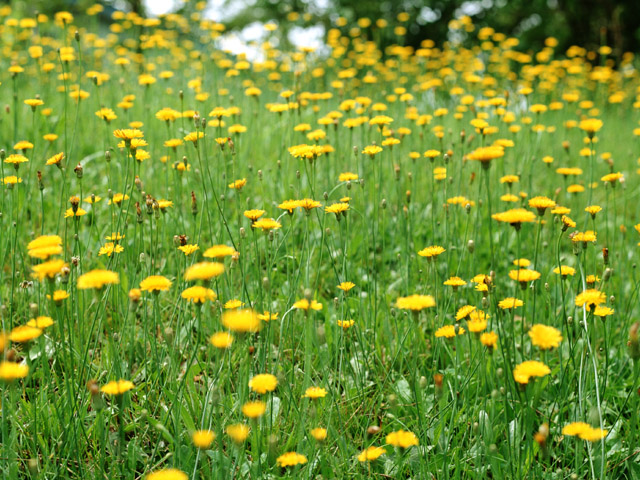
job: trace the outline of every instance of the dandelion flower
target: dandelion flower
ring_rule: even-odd
[[[532,326],[528,333],[533,345],[537,346],[543,350],[547,350],[553,348],[557,348],[562,340],[562,336],[560,331],[553,327],[540,324],[537,324]]]

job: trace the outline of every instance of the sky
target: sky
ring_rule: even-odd
[[[236,54],[245,53],[249,59],[255,60],[259,53],[257,49],[247,44],[251,42],[260,42],[265,34],[262,23],[256,22],[249,25],[240,32],[224,35],[220,40],[220,45],[222,49],[231,51]],[[309,28],[293,28],[289,34],[289,39],[293,45],[319,48],[323,45],[324,28],[320,26]],[[147,11],[152,16],[162,15],[174,11],[182,0],[145,0]],[[224,0],[209,0],[209,4],[204,13],[205,17],[215,21],[224,21],[223,17],[220,13],[223,9]],[[233,6],[225,6],[224,11],[233,15]]]

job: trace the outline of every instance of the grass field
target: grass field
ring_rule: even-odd
[[[0,469],[4,478],[116,478],[162,480],[241,478],[593,478],[640,478],[638,459],[639,340],[637,251],[640,240],[638,151],[640,83],[633,56],[625,55],[614,70],[609,49],[556,51],[552,37],[539,52],[518,52],[517,41],[461,18],[449,24],[455,42],[440,47],[425,39],[421,48],[403,47],[403,19],[363,20],[328,31],[327,51],[281,51],[267,41],[252,62],[216,48],[224,26],[192,15],[146,19],[117,11],[109,28],[97,21],[98,6],[80,20],[62,11],[51,17],[20,18],[5,6],[0,9],[1,60],[0,171],[1,432]],[[383,36],[395,42],[381,52],[373,41]]]

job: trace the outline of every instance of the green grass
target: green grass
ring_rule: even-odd
[[[186,21],[193,43],[177,41],[175,20],[133,29],[131,19],[119,21],[123,32],[97,35],[71,25],[62,28],[45,21],[32,33],[3,20],[0,90],[8,106],[0,118],[0,143],[9,157],[17,140],[33,143],[19,169],[3,161],[1,176],[19,175],[23,182],[0,189],[0,289],[2,329],[6,333],[40,315],[56,322],[32,341],[6,343],[3,358],[30,366],[26,378],[0,384],[2,403],[0,470],[4,478],[137,478],[171,466],[195,478],[637,478],[638,337],[629,334],[638,314],[637,244],[638,198],[634,129],[637,77],[602,67],[610,75],[598,82],[583,56],[533,66],[518,64],[508,43],[495,39],[491,50],[452,45],[403,56],[402,51],[365,51],[364,35],[343,37],[347,50],[330,41],[332,54],[266,51],[274,63],[256,61],[243,70],[241,60],[217,49],[213,25]],[[256,333],[236,333],[229,349],[215,349],[208,338],[223,330],[224,304],[234,298],[255,311],[279,313]],[[43,281],[32,277],[33,267],[44,261],[28,256],[27,243],[41,235],[60,235],[68,268]],[[211,245],[231,245],[239,254],[224,258],[225,272],[208,282],[185,281],[185,272]],[[487,313],[487,330],[499,335],[496,348],[487,348],[456,313],[465,304]],[[605,305],[615,310],[605,321],[575,303],[576,296],[587,288],[587,275],[599,276],[592,287],[606,293]],[[140,121],[150,158],[137,163],[113,132]],[[560,215],[547,210],[541,218],[527,201],[542,195],[569,209],[577,227],[563,231]],[[77,289],[77,278],[95,268],[118,272],[120,282],[100,289]],[[486,170],[466,155],[499,139],[514,141]],[[563,337],[558,347],[542,351],[527,334],[535,323],[555,327]],[[551,372],[520,385],[512,370],[528,359],[545,363]],[[609,431],[603,440],[590,442],[561,433],[573,421]],[[170,289],[132,299],[130,292],[151,274],[171,280]],[[490,216],[519,206],[537,214],[519,230]],[[521,285],[508,277],[516,259],[527,258],[541,278]],[[180,297],[185,288],[201,284],[216,291],[217,299],[197,306]],[[282,227],[263,234],[242,213],[261,208]],[[277,376],[277,389],[262,396],[250,390],[248,380],[263,372]],[[397,299],[415,294],[432,296],[435,306],[413,312],[398,308]],[[333,150],[310,159],[294,158],[287,149],[303,143],[333,146]],[[416,434],[419,445],[404,449],[386,444],[386,435],[402,429]],[[589,140],[577,124],[587,117],[604,122],[588,155]],[[258,398],[266,402],[266,413],[256,420],[244,418],[241,405]],[[132,381],[135,387],[122,395],[103,394],[99,388],[118,378]],[[288,212],[277,207],[287,199],[319,200],[321,207]],[[121,253],[98,255],[112,231],[124,234]],[[227,425],[246,422],[252,432],[238,445],[225,433]],[[191,436],[195,430],[211,430],[217,436],[209,448],[196,449]],[[308,462],[282,469],[276,459],[286,452],[299,452]],[[304,122],[327,133],[317,143],[293,128]],[[219,126],[208,114],[216,107],[239,108]],[[367,145],[379,145],[390,136],[401,141],[372,156],[361,153]],[[164,107],[189,112],[174,121],[160,121],[155,114]],[[572,243],[573,231],[597,230],[595,243]],[[387,452],[372,462],[358,460],[368,446],[383,446]],[[467,331],[449,340],[435,335],[438,328],[454,325]],[[279,93],[291,89],[291,109],[271,113],[267,105],[286,102]],[[205,136],[172,149],[162,144],[201,131]],[[63,218],[75,194],[87,215]],[[484,135],[469,123],[483,115],[496,132]],[[339,217],[324,209],[348,196],[349,209]],[[436,244],[446,250],[432,261],[416,252]],[[323,304],[319,310],[298,310],[293,303],[305,298]],[[521,307],[504,311],[497,304],[509,296],[524,301]],[[316,400],[303,397],[308,386],[325,388],[328,395]],[[482,273],[491,279],[488,292],[480,292],[472,279]],[[367,122],[381,113],[394,120],[383,130]],[[178,249],[181,235],[200,249],[188,256]],[[581,167],[583,174],[567,178],[555,172],[558,167]],[[535,114],[529,106],[556,102],[563,108]],[[108,123],[94,114],[102,107],[114,109],[117,118]],[[100,86],[85,75],[90,70],[110,75]],[[158,82],[139,86],[138,74],[146,69]],[[60,168],[44,163],[57,152],[66,153]],[[552,271],[560,264],[575,268],[564,280]],[[77,85],[90,96],[78,102],[68,95]],[[327,428],[326,441],[316,441],[310,433],[316,427]],[[456,275],[468,283],[455,289],[442,283]],[[71,46],[75,58],[65,62],[56,49]],[[601,176],[621,171],[625,181],[603,182]],[[28,47],[42,44],[44,57],[30,58]],[[47,296],[64,289],[70,297],[57,303]],[[33,110],[22,102],[38,96],[45,102]],[[366,117],[361,125],[347,129],[345,119]],[[583,210],[590,204],[603,207],[593,218]],[[499,182],[506,174],[519,175],[512,186]],[[358,180],[338,181],[344,171],[358,174]],[[121,203],[107,204],[116,192],[128,195]],[[229,125],[244,125],[247,132],[228,134]],[[356,285],[347,293],[336,287],[348,280]],[[421,155],[430,148],[440,151],[432,161]],[[238,179],[247,179],[242,190],[227,186]],[[434,168],[446,167],[444,178],[434,179]],[[252,85],[262,90],[255,98],[245,94]],[[567,193],[573,183],[584,187],[583,193]],[[93,194],[103,199],[92,205],[82,200]],[[625,94],[621,104],[609,99],[614,92]],[[121,104],[126,94],[135,96],[128,109]],[[20,64],[25,72],[10,74],[11,64]],[[578,93],[578,101],[562,100],[568,92]],[[157,208],[160,199],[172,200],[173,206]],[[184,173],[173,167],[184,160],[189,167]],[[329,116],[337,121],[324,126],[317,121]],[[506,193],[517,195],[514,203],[500,198]],[[173,78],[161,79],[161,71],[173,71]],[[355,321],[344,330],[337,320]],[[215,138],[232,139],[221,148]],[[342,101],[356,99],[352,111]],[[140,31],[144,47],[136,54]],[[460,204],[446,201],[464,195]]]

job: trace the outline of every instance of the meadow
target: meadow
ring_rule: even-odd
[[[639,193],[640,79],[632,53],[613,61],[610,48],[557,50],[554,37],[536,52],[518,51],[518,40],[460,17],[448,24],[455,40],[440,46],[425,38],[419,49],[403,45],[407,18],[336,20],[324,48],[279,49],[272,40],[259,44],[254,59],[220,50],[218,43],[226,28],[198,12],[148,19],[116,10],[108,27],[96,19],[103,8],[96,4],[80,20],[67,12],[23,17],[1,6],[0,221],[0,470],[3,478],[115,478],[161,480],[240,478],[488,478],[603,479],[640,478],[638,416],[640,356],[637,255],[640,240]],[[394,37],[394,43],[380,50],[374,40],[383,31]],[[264,29],[275,38],[279,26],[266,22]]]

